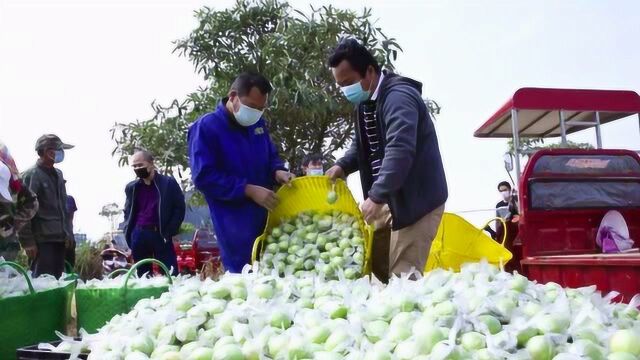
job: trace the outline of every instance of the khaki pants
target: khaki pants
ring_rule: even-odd
[[[436,235],[444,212],[444,205],[442,205],[413,224],[397,231],[390,231],[391,216],[387,205],[384,209],[384,215],[374,223],[376,230],[374,234],[372,248],[372,270],[375,276],[383,282],[387,282],[391,274],[398,275],[414,270],[423,273],[432,243]]]

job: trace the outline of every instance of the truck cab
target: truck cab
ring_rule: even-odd
[[[617,291],[619,300],[628,301],[640,291],[640,255],[637,248],[640,244],[640,158],[636,151],[620,149],[603,149],[600,128],[602,124],[640,113],[640,95],[630,91],[523,88],[517,91],[510,100],[474,134],[478,137],[512,137],[515,147],[514,156],[520,214],[517,223],[507,227],[507,247],[515,255],[507,269],[516,270],[533,280],[541,282],[555,282],[568,287],[596,286],[602,292]],[[530,154],[524,170],[520,172],[519,138],[524,137],[543,138],[560,136],[562,145],[567,143],[567,134],[595,127],[597,144],[597,149],[544,149]],[[631,250],[623,253],[603,253],[596,243],[596,237],[603,217],[610,209],[621,213],[629,230],[629,237],[635,241]]]

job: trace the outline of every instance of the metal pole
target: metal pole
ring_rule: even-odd
[[[520,160],[519,149],[520,151],[519,137],[518,114],[516,109],[511,109],[513,139],[515,163],[516,179],[516,187],[518,187],[521,173],[520,166]]]
[[[560,110],[559,113],[560,124],[561,130],[561,142],[562,146],[566,147],[567,145],[566,130],[564,114],[563,110]]]
[[[595,116],[596,126],[595,124],[596,135],[597,149],[602,149],[602,142],[600,124],[600,116],[598,111],[595,112]]]

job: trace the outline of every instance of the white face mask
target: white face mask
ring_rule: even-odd
[[[505,201],[508,201],[509,200],[511,195],[510,191],[501,191],[500,193],[502,197]]]
[[[12,201],[10,190],[10,181],[12,176],[9,168],[0,160],[0,196],[8,201]]]
[[[308,169],[307,171],[307,175],[310,176],[322,176],[324,173],[322,168],[315,168],[311,169]]]
[[[240,106],[237,112],[234,111],[234,116],[236,120],[241,126],[248,127],[253,125],[257,123],[262,116],[265,111],[258,110],[250,107],[243,104],[239,100]]]

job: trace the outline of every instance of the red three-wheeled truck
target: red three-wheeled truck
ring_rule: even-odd
[[[507,247],[515,255],[508,267],[540,282],[552,281],[568,287],[577,287],[595,285],[603,292],[619,291],[618,300],[628,302],[633,295],[640,293],[640,254],[636,251],[640,243],[640,158],[637,151],[626,149],[602,149],[601,125],[630,116],[638,116],[640,126],[640,96],[632,91],[591,90],[536,88],[521,88],[510,99],[474,133],[477,138],[513,138],[515,154],[505,157],[505,166],[516,174],[520,215],[507,225]],[[612,209],[622,214],[630,238],[636,242],[627,252],[603,253],[595,240],[603,218]],[[584,129],[595,129],[597,147],[589,150],[564,148],[539,150],[533,154],[521,154],[520,138],[537,138],[560,137],[562,146],[567,144],[567,135]],[[523,171],[520,164],[522,155],[529,157]],[[628,134],[640,140],[638,130]]]

